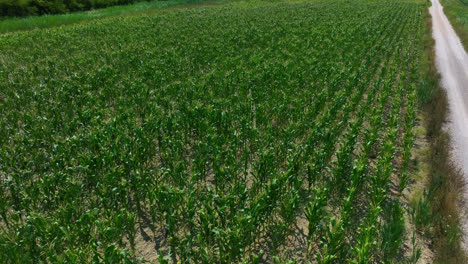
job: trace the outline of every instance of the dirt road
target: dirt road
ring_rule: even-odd
[[[449,114],[450,121],[448,127],[451,135],[453,148],[452,154],[452,158],[455,163],[462,171],[468,182],[468,56],[454,30],[443,12],[443,8],[438,0],[432,0],[432,5],[430,12],[432,16],[433,32],[433,36],[435,40],[435,46],[437,67],[442,79],[442,84],[446,91],[448,96],[450,113]],[[463,222],[465,233],[468,234],[468,219]],[[465,234],[464,244],[465,249],[468,249],[468,238]],[[464,196],[468,202],[468,193]]]

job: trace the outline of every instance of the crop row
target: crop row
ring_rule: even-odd
[[[257,2],[169,11],[146,16],[110,18],[74,26],[0,36],[0,246],[0,262],[15,263],[59,262],[136,263],[146,260],[164,263],[187,263],[280,262],[288,260],[317,263],[351,263],[390,262],[402,257],[402,245],[405,233],[400,195],[408,183],[408,170],[413,142],[423,6],[405,2],[344,1]]]

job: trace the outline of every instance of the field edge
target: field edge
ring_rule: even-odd
[[[432,18],[426,8],[423,60],[421,64],[422,76],[426,77],[418,94],[420,99],[420,118],[424,127],[424,136],[428,145],[427,149],[423,155],[419,154],[418,161],[422,162],[426,169],[425,190],[422,199],[418,201],[414,208],[415,214],[415,225],[418,232],[429,239],[434,253],[434,263],[467,263],[468,259],[462,245],[462,232],[460,220],[462,215],[462,194],[464,190],[464,182],[462,176],[450,160],[450,137],[444,127],[447,120],[448,104],[446,93],[440,84],[440,77],[437,70],[435,60],[434,40],[432,36]]]

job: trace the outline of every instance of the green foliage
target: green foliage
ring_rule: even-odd
[[[121,6],[115,6],[88,11],[75,12],[66,14],[47,15],[41,16],[19,17],[11,17],[0,20],[0,33],[12,32],[54,27],[99,19],[115,16],[128,15],[137,15],[137,14],[153,12],[159,9],[191,3],[202,3],[202,0],[168,0],[164,1],[140,2],[134,4]],[[213,0],[209,2],[221,2],[225,0]]]
[[[441,0],[441,2],[444,7],[444,12],[447,16],[455,30],[466,50],[468,49],[468,0]]]
[[[390,191],[392,181],[403,181],[395,187],[402,192],[413,141],[422,21],[423,5],[411,2],[352,1],[232,3],[224,6],[187,9],[149,15],[104,19],[74,26],[0,36],[0,252],[0,263],[66,262],[71,263],[139,263],[141,243],[152,243],[153,256],[144,255],[162,263],[303,263],[366,263],[383,260],[389,263],[397,259],[405,236],[399,193]]]
[[[15,17],[51,14],[64,14],[70,12],[82,11],[87,10],[102,8],[119,5],[127,5],[143,1],[145,0],[0,0],[0,16],[17,16]],[[198,0],[189,0],[188,2],[201,2]]]

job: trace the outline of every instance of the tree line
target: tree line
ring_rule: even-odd
[[[0,16],[25,16],[51,14],[62,14],[70,12],[87,10],[106,7],[116,5],[121,5],[130,4],[142,0],[0,0]]]

